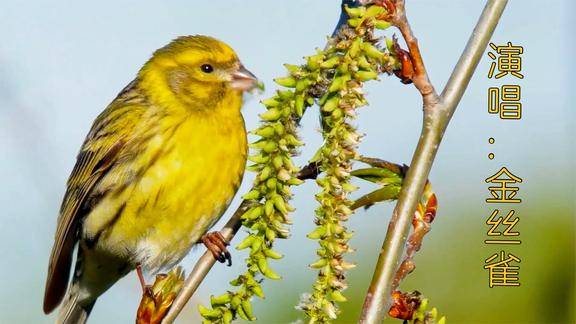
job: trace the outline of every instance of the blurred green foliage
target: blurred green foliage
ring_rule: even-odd
[[[432,230],[426,238],[422,249],[416,256],[416,270],[400,285],[403,291],[420,290],[430,301],[430,305],[438,308],[439,312],[447,316],[448,323],[575,323],[574,307],[575,303],[575,281],[574,208],[571,201],[558,201],[557,197],[540,197],[536,207],[526,202],[516,206],[516,215],[522,219],[514,229],[519,231],[522,244],[517,246],[485,245],[487,227],[483,222],[493,207],[505,211],[508,206],[496,206],[483,204],[444,206],[440,197],[439,213]],[[358,233],[351,245],[358,248],[357,256],[358,268],[349,273],[348,302],[342,304],[342,313],[336,323],[355,323],[358,319],[365,292],[371,278],[374,264],[384,232],[381,237],[367,240]],[[311,274],[303,271],[289,283],[274,287],[267,301],[258,304],[259,323],[291,323],[303,318],[293,307],[311,279]],[[502,287],[488,288],[488,271],[483,269],[484,260],[502,249],[520,257],[520,287]],[[354,216],[370,222],[375,222],[377,217],[384,217],[382,207],[375,207],[367,213],[360,211]],[[388,319],[385,323],[402,323],[398,320]],[[381,220],[387,223],[388,218]]]

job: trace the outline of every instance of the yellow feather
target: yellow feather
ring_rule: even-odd
[[[126,204],[120,218],[109,228],[104,229],[99,239],[100,247],[120,254],[124,251],[136,251],[144,262],[153,253],[160,253],[143,264],[153,269],[172,264],[182,258],[192,246],[220,216],[234,195],[242,177],[246,159],[246,138],[243,121],[239,112],[240,98],[229,98],[221,102],[222,107],[214,107],[214,111],[209,113],[203,112],[177,118],[163,118],[158,127],[165,130],[151,138],[134,163],[142,165],[155,161],[151,167],[136,181],[128,186],[120,193],[108,195],[87,217],[84,224],[85,236],[90,237],[103,230],[119,206]],[[132,167],[120,165],[112,170],[102,186],[111,186],[123,177],[122,172]],[[230,116],[230,107],[238,107],[235,115]]]

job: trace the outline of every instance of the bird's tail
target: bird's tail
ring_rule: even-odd
[[[78,281],[74,280],[66,295],[60,308],[58,316],[56,320],[56,324],[85,324],[96,301],[95,299],[88,301],[81,301],[79,297],[80,293],[80,286]]]

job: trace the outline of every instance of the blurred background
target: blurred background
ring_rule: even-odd
[[[497,46],[509,42],[524,46],[522,80],[506,77],[499,80],[487,79],[491,59],[485,55],[450,125],[430,177],[439,199],[439,213],[416,261],[417,268],[401,285],[402,290],[420,290],[450,323],[574,323],[575,288],[574,191],[574,86],[570,76],[574,71],[574,40],[571,23],[574,18],[574,4],[570,1],[510,1],[492,40]],[[94,118],[134,76],[153,51],[179,35],[206,34],[220,38],[234,47],[246,66],[268,85],[266,94],[249,98],[244,110],[248,129],[256,127],[263,107],[257,102],[274,92],[273,78],[285,74],[282,63],[299,63],[317,47],[323,47],[339,16],[339,1],[296,0],[290,1],[128,1],[56,1],[12,2],[4,0],[0,4],[0,203],[2,207],[0,222],[0,323],[52,323],[55,315],[45,316],[41,310],[45,277],[60,202],[78,150]],[[292,238],[279,242],[276,249],[287,256],[271,264],[284,280],[264,283],[266,299],[254,301],[258,323],[292,323],[306,318],[294,308],[302,294],[308,291],[317,274],[306,266],[314,260],[316,243],[304,237],[313,228],[315,183],[309,182],[295,190]],[[369,106],[362,109],[356,125],[366,134],[360,153],[400,163],[409,163],[421,128],[421,100],[414,87],[401,85],[395,77],[367,84]],[[441,91],[482,10],[484,1],[444,0],[409,0],[406,8],[434,85]],[[488,228],[484,223],[493,207],[484,202],[489,194],[485,180],[504,166],[523,179],[518,196],[524,201],[515,208],[522,245],[504,248],[520,258],[520,287],[488,287],[488,273],[483,269],[484,260],[502,248],[483,244]],[[359,266],[349,272],[349,287],[338,323],[353,323],[357,319],[394,204],[381,204],[353,216],[348,224],[356,233],[350,244],[358,250],[347,258]],[[133,323],[141,288],[132,273],[100,298],[91,316],[91,323]],[[195,305],[229,289],[228,282],[242,271],[244,254],[236,251],[232,268],[216,264],[179,322],[199,322]],[[522,85],[523,118],[518,121],[503,120],[487,113],[487,88],[509,83]],[[307,144],[297,162],[303,165],[321,143],[316,110],[311,109],[302,123],[302,136]],[[196,248],[181,264],[189,270],[204,248]],[[241,192],[252,182],[253,174],[247,174]],[[237,196],[230,210],[234,210],[240,201]]]

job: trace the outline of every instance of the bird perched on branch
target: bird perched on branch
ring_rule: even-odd
[[[67,184],[67,190],[62,204],[48,270],[43,310],[48,314],[62,303],[56,323],[84,323],[99,296],[130,271],[137,269],[144,289],[142,271],[156,272],[173,266],[185,256],[194,244],[202,241],[221,263],[230,258],[225,241],[219,232],[205,234],[225,211],[240,185],[245,167],[247,150],[247,140],[241,109],[243,92],[251,90],[258,84],[254,75],[244,68],[234,51],[221,41],[205,36],[186,36],[178,38],[155,52],[150,60],[142,67],[137,76],[96,119],[81,149]],[[73,253],[77,244],[78,252],[71,284],[67,291]]]

